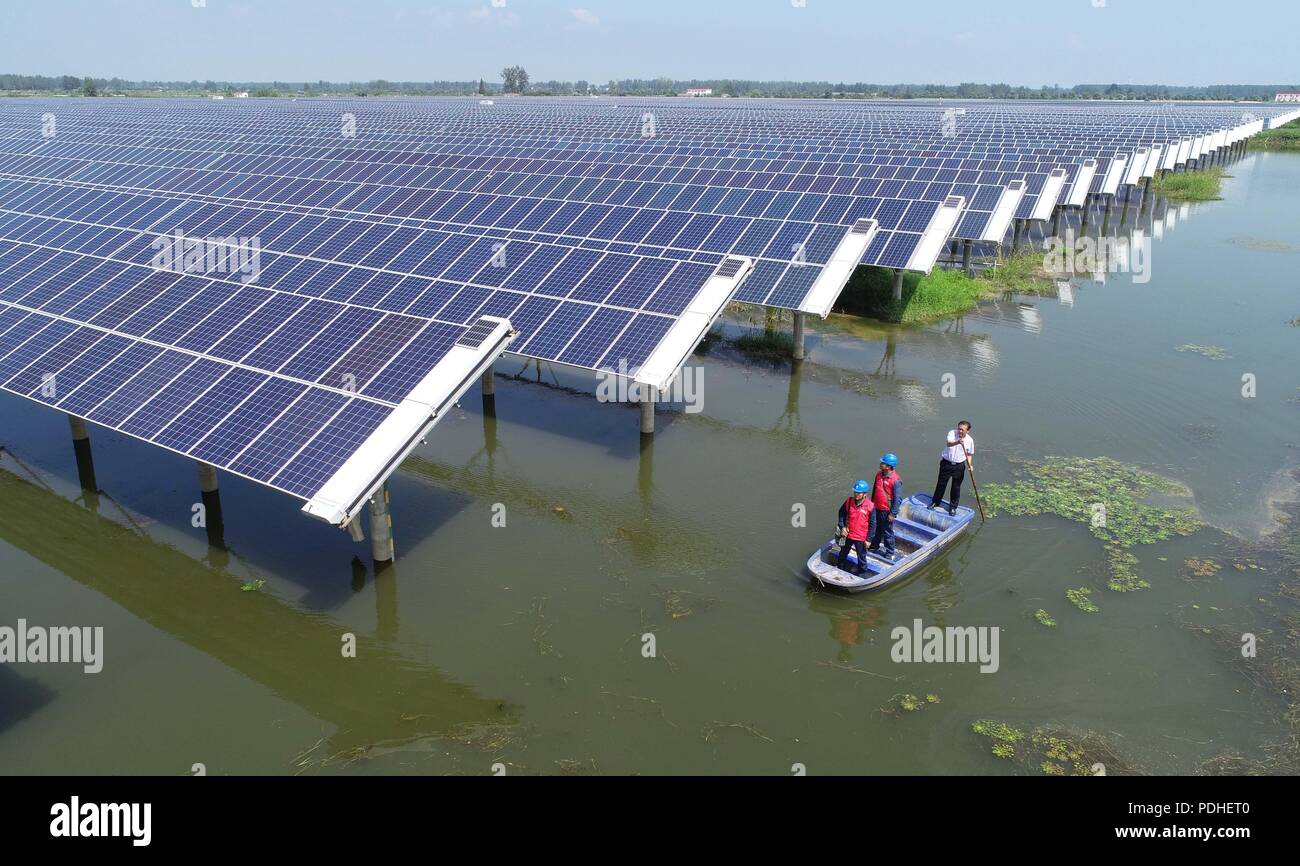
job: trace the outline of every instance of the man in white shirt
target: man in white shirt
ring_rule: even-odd
[[[956,429],[948,432],[946,439],[946,446],[942,452],[937,483],[932,498],[931,508],[941,507],[945,489],[951,479],[951,493],[948,510],[949,515],[955,515],[959,503],[961,486],[964,480],[967,463],[974,451],[974,442],[970,434],[972,427],[971,422],[962,420]]]

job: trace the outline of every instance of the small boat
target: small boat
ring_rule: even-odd
[[[836,567],[840,546],[833,537],[808,559],[807,568],[814,578],[823,585],[853,592],[877,590],[893,585],[914,572],[955,540],[974,519],[976,512],[969,507],[959,506],[955,515],[949,515],[946,508],[930,510],[931,495],[917,493],[904,501],[894,522],[897,556],[892,562],[876,552],[868,552],[864,573],[860,575]],[[851,549],[847,560],[851,568],[859,567],[856,552]]]

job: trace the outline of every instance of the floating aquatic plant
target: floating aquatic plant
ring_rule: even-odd
[[[1055,627],[1057,624],[1055,619],[1044,609],[1038,609],[1034,615],[1036,620],[1041,624],[1048,627]]]
[[[1189,573],[1196,577],[1212,577],[1220,571],[1222,566],[1217,562],[1211,559],[1203,559],[1191,558],[1184,561]]]
[[[1081,610],[1090,613],[1094,613],[1099,611],[1098,606],[1092,601],[1090,597],[1092,590],[1086,587],[1079,587],[1081,588],[1069,589],[1065,593],[1068,600]]]
[[[985,499],[989,514],[1001,512],[1019,516],[1053,514],[1087,525],[1092,533],[1106,545],[1110,589],[1121,592],[1147,588],[1150,584],[1137,573],[1138,560],[1129,548],[1193,533],[1203,525],[1191,503],[1192,492],[1183,484],[1105,457],[1099,458],[1055,458],[1019,464],[1020,479],[1011,484],[989,484]],[[1157,504],[1151,500],[1156,496],[1188,504]]]
[[[991,752],[994,756],[1005,759],[1013,759],[1017,757],[1017,744],[1025,738],[1024,732],[1007,724],[986,719],[977,721],[972,725],[972,729],[975,733],[989,738],[992,742]]]
[[[1214,345],[1184,344],[1177,347],[1177,351],[1187,353],[1193,353],[1201,355],[1212,360],[1227,360],[1233,357],[1227,350],[1222,347]]]
[[[1094,776],[1096,765],[1102,764],[1108,774],[1123,775],[1143,772],[1119,755],[1109,738],[1090,732],[1079,732],[1047,726],[1036,727],[1028,733],[1005,723],[984,719],[973,723],[972,732],[990,739],[992,755],[1020,765],[1027,770],[1035,769],[1046,775],[1059,776]]]
[[[252,592],[261,590],[266,583],[266,580],[262,579],[257,579],[257,580],[245,582],[241,584],[241,591],[246,592]]]
[[[881,711],[894,715],[900,715],[900,711],[907,712],[914,712],[924,709],[927,705],[941,702],[938,694],[928,693],[923,698],[914,694],[905,693],[893,695],[886,704],[881,707]]]

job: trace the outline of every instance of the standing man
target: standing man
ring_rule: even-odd
[[[930,508],[941,508],[945,488],[951,478],[951,492],[948,511],[949,515],[955,515],[959,504],[961,486],[963,482],[968,461],[973,453],[975,445],[970,433],[972,426],[970,422],[962,420],[955,430],[948,431],[945,447],[942,451],[938,477]]]
[[[866,570],[866,544],[874,529],[875,519],[873,502],[866,496],[870,488],[866,480],[859,480],[854,486],[852,495],[843,503],[839,511],[837,536],[841,537],[840,551],[838,556],[837,568],[848,571],[848,556],[851,548],[855,549],[859,563],[857,574],[862,575]]]
[[[903,498],[900,478],[896,470],[899,461],[897,456],[892,453],[886,453],[881,458],[879,470],[875,478],[872,499],[877,519],[869,550],[879,553],[882,557],[891,562],[896,559],[895,536],[893,524],[899,512]]]

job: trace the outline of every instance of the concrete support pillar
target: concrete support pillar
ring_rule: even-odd
[[[803,360],[805,356],[804,334],[805,326],[805,314],[797,311],[793,315],[793,340],[792,357],[796,360]]]
[[[384,483],[370,499],[370,528],[372,547],[372,555],[377,567],[392,562],[396,556],[393,538],[388,486]]]
[[[88,430],[84,419],[69,414],[69,424],[72,437],[80,485],[83,490],[92,493],[98,490],[94,471],[93,458]]]
[[[893,300],[902,300],[903,292],[903,277],[904,273],[903,269],[899,268],[895,270],[893,285]]]
[[[484,417],[495,416],[495,379],[494,375],[495,369],[493,364],[487,368],[482,377],[481,384],[482,398]]]
[[[1012,250],[1013,254],[1018,252],[1020,248],[1024,224],[1024,221],[1020,219],[1013,219],[1013,231]]]
[[[973,277],[973,271],[972,262],[973,242],[968,239],[964,241],[962,253],[963,261],[963,271],[967,277]]]
[[[224,520],[219,488],[219,480],[216,467],[201,461],[196,462],[202,502],[204,507],[206,533],[211,546],[220,548],[224,547]]]
[[[1062,214],[1062,209],[1058,206],[1054,211],[1052,226],[1052,233],[1053,237],[1060,237],[1060,225]]]
[[[640,432],[644,435],[653,435],[655,431],[655,408],[656,398],[652,390],[648,387],[643,385],[640,407]]]
[[[206,463],[199,461],[197,465],[201,492],[206,493],[218,492],[219,488],[219,481],[216,467]]]

